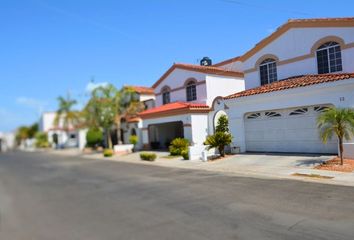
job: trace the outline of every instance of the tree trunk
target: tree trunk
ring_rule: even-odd
[[[223,157],[225,156],[224,150],[224,147],[219,147],[219,152],[222,158]]]
[[[344,164],[343,157],[343,139],[341,136],[339,139],[339,150],[341,162],[341,166],[342,165]]]
[[[122,136],[121,135],[121,120],[119,117],[116,122],[117,132],[117,137],[118,145],[120,145],[124,143],[121,141]]]
[[[110,149],[114,148],[112,146],[112,142],[111,133],[109,128],[106,129],[107,138],[108,148]]]

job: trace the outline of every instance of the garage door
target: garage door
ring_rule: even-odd
[[[249,113],[245,117],[246,151],[271,152],[289,152],[312,153],[337,153],[337,144],[335,139],[330,141],[326,144],[323,144],[319,137],[319,133],[316,124],[316,120],[319,114],[327,109],[327,106],[309,106],[303,107],[289,109],[273,110]]]

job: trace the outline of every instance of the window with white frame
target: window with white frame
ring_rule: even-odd
[[[342,71],[342,62],[341,49],[340,45],[336,42],[331,41],[324,44],[319,47],[316,52],[317,57],[318,73],[321,74]]]
[[[276,62],[274,59],[268,58],[260,63],[259,67],[260,75],[261,85],[263,85],[271,83],[275,81],[277,81],[277,71]]]
[[[165,87],[162,91],[162,101],[163,105],[170,103],[170,89],[167,87]]]
[[[187,101],[193,101],[197,99],[196,85],[194,81],[191,81],[187,83],[186,91]]]

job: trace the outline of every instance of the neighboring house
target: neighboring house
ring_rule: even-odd
[[[142,119],[137,115],[135,116],[128,116],[123,119],[122,118],[121,133],[121,141],[125,144],[130,144],[129,140],[130,136],[134,135],[138,136],[139,141],[137,145],[136,144],[136,149],[140,149],[143,147],[142,138]],[[137,95],[137,99],[141,102],[143,103],[145,110],[151,109],[151,108],[155,107],[155,95],[154,90],[153,88],[138,86],[126,86],[133,89]]]
[[[54,123],[56,116],[57,112],[46,112],[43,113],[39,122],[39,131],[47,133],[48,137],[48,141],[54,146],[52,147],[67,148],[78,147],[81,149],[85,147],[86,141],[86,130],[82,130],[78,129],[73,126],[69,126],[67,130],[63,128],[63,121],[64,120],[60,119],[57,127]]]
[[[173,64],[161,77],[153,86],[154,92],[156,96],[156,107],[147,110],[139,114],[142,119],[142,137],[144,148],[154,148],[152,149],[166,148],[172,140],[178,137],[183,137],[188,139],[192,145],[203,145],[207,135],[211,133],[208,128],[208,114],[211,106],[215,98],[221,96],[226,96],[236,91],[244,90],[243,73],[211,66],[202,66],[186,64]]]
[[[232,145],[241,147],[241,151],[318,153],[337,153],[337,142],[335,138],[326,145],[321,142],[316,125],[317,116],[328,107],[354,107],[354,18],[324,18],[318,19],[290,20],[243,55],[214,65],[225,70],[240,71],[244,73],[245,85],[245,91],[239,91],[235,89],[234,93],[215,102],[209,120],[209,128],[213,127],[212,117],[218,114],[218,111],[225,111],[229,118],[230,129],[234,137]]]
[[[324,18],[322,19],[310,19],[290,20],[243,55],[209,66],[201,66],[185,64],[174,64],[153,86],[156,97],[156,107],[141,113],[143,145],[147,148],[165,148],[175,137],[183,137],[190,140],[193,148],[203,150],[202,146],[208,134],[212,134],[219,117],[224,114],[228,116],[233,140],[232,147],[238,148],[242,151],[273,152],[328,153],[337,153],[336,138],[323,145],[320,139],[316,123],[317,116],[328,107],[354,107],[354,18]]]
[[[5,152],[14,148],[15,148],[15,134],[11,132],[7,133],[4,133],[0,132],[0,152]]]

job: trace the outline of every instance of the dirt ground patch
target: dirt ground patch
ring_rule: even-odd
[[[354,170],[354,160],[352,159],[344,159],[344,164],[342,165],[340,165],[340,158],[338,157],[335,158],[330,160],[315,167],[315,169],[324,170],[336,171],[345,172],[353,172]]]

